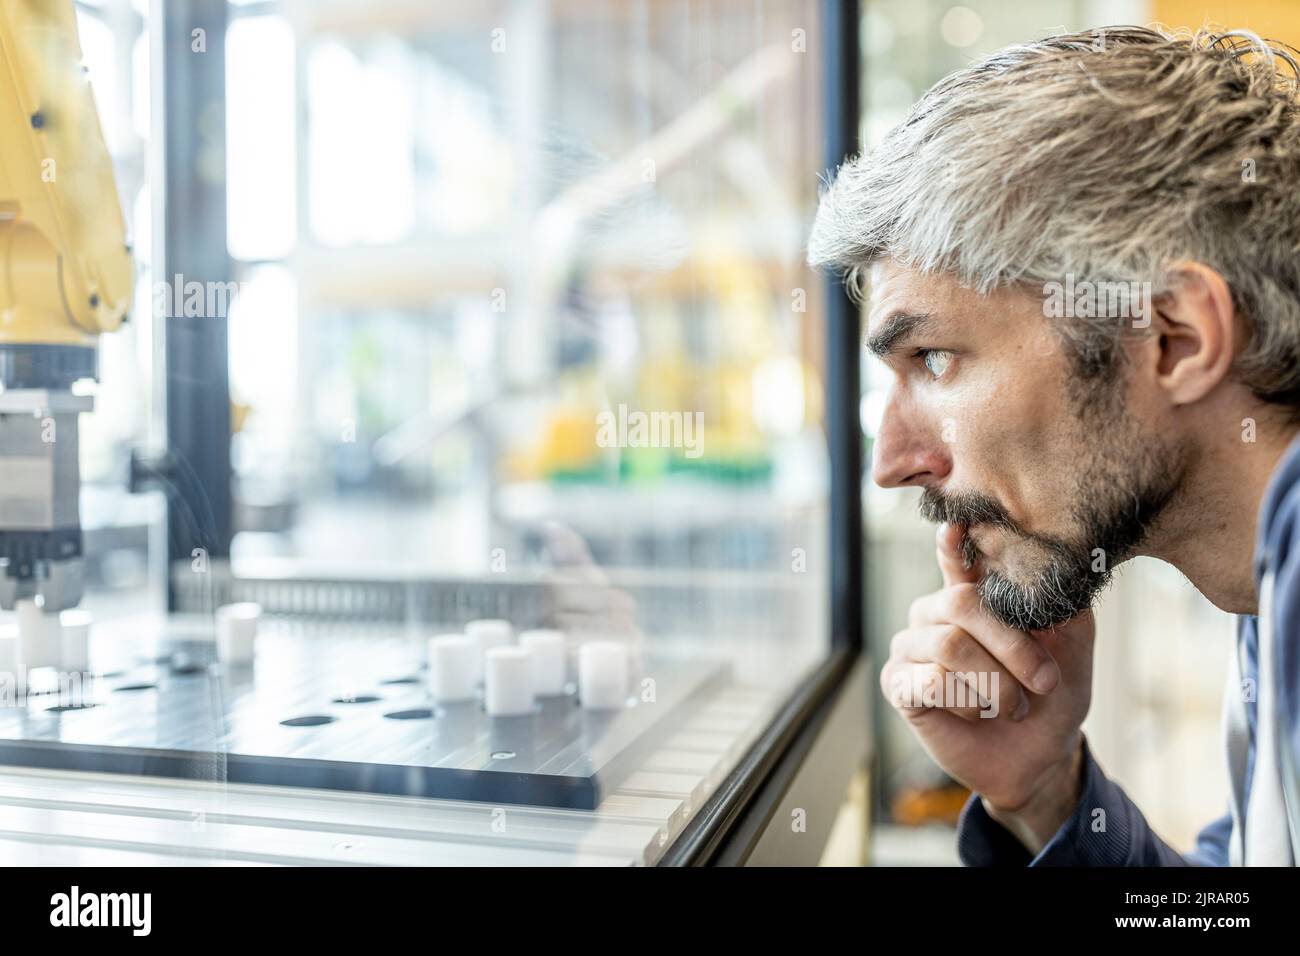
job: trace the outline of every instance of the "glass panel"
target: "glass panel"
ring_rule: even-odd
[[[475,12],[447,5],[298,5],[289,14],[298,61],[300,239],[282,271],[248,270],[231,327],[232,387],[240,409],[235,461],[242,528],[232,551],[237,578],[297,574],[428,582],[432,595],[402,617],[408,635],[459,629],[472,616],[510,617],[517,630],[543,625],[564,629],[571,645],[606,637],[629,641],[650,661],[686,661],[700,674],[717,665],[770,705],[827,652],[827,481],[819,283],[801,262],[821,161],[816,67],[804,55],[817,32],[813,2],[704,7],[655,4],[518,5]],[[230,90],[280,103],[282,76],[233,51],[239,32],[262,15],[239,18],[232,33]],[[231,108],[232,250],[239,256],[233,196],[264,107],[249,115]],[[263,210],[249,200],[250,236]]]
[[[824,150],[816,0],[697,4],[628,2],[478,4],[381,0],[288,3],[193,0],[104,0],[78,5],[86,53],[140,268],[134,322],[102,342],[99,405],[81,433],[92,613],[89,695],[71,709],[46,696],[61,668],[42,665],[41,692],[20,712],[0,714],[0,752],[14,736],[46,763],[19,786],[32,802],[58,792],[68,742],[82,746],[70,769],[114,772],[112,798],[69,787],[86,816],[49,818],[50,843],[74,835],[87,862],[108,830],[131,860],[178,854],[243,861],[654,863],[830,648],[823,285],[803,264]],[[221,361],[211,323],[226,323],[232,440],[229,476],[224,458],[226,394],[204,386]],[[160,479],[174,507],[165,530],[159,494],[128,495],[130,475]],[[225,483],[233,489],[234,533],[228,561],[219,534]],[[356,842],[320,839],[320,820],[370,835]],[[143,457],[169,434],[167,456]]]
[[[652,622],[655,643],[721,655],[763,682],[786,683],[825,651],[826,494],[817,285],[801,265],[803,231],[815,202],[819,142],[814,71],[803,58],[815,5],[795,2],[699,10],[651,4],[591,4],[570,10],[518,5],[504,20],[398,6],[382,19],[336,3],[295,9],[293,46],[298,50],[304,236],[287,268],[297,291],[297,334],[258,339],[252,356],[238,345],[296,318],[243,298],[231,334],[235,400],[251,404],[237,460],[242,505],[294,516],[283,528],[239,535],[235,544],[236,570],[272,554],[348,572],[377,566],[414,573],[520,580],[553,572],[578,538],[588,572],[645,590],[639,625]],[[282,82],[233,51],[237,35],[260,17],[240,18],[232,32],[232,88],[260,89]],[[283,383],[257,401],[241,394],[242,382],[299,367],[295,401]],[[248,159],[236,152],[254,121],[231,109],[231,169]]]

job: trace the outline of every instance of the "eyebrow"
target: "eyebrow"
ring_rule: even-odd
[[[866,347],[876,358],[883,358],[900,347],[906,339],[927,329],[932,323],[932,315],[928,313],[895,312],[886,319],[878,330],[870,335],[866,342]]]

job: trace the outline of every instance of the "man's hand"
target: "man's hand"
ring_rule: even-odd
[[[938,532],[938,559],[945,587],[912,603],[907,628],[893,637],[890,656],[881,673],[881,687],[893,706],[905,717],[927,751],[946,772],[980,795],[988,813],[1014,833],[1031,852],[1037,853],[1075,809],[1080,795],[1082,763],[1081,725],[1090,705],[1094,620],[1087,610],[1065,624],[1047,631],[1023,632],[1006,627],[981,606],[977,588],[982,569],[965,567],[960,554],[961,528],[945,525]]]
[[[542,526],[544,546],[553,566],[545,579],[551,590],[553,624],[575,639],[597,636],[603,639],[624,640],[639,649],[644,641],[637,623],[635,602],[626,592],[612,585],[604,571],[595,561],[584,539],[569,527],[553,521]]]

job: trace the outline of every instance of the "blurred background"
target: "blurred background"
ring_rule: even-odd
[[[665,649],[724,658],[771,705],[830,652],[824,286],[803,264],[803,246],[816,204],[828,102],[815,65],[819,4],[800,0],[444,2],[421,0],[249,0],[217,5],[226,30],[190,53],[220,59],[167,77],[162,25],[173,0],[78,0],[81,39],[141,269],[135,322],[103,340],[97,413],[82,422],[83,511],[92,588],[87,604],[116,613],[211,609],[219,583],[195,581],[165,530],[166,496],[131,492],[144,450],[166,443],[165,343],[155,295],[179,257],[239,284],[227,318],[231,426],[231,482],[228,575],[231,580],[350,579],[447,583],[449,619],[515,587],[565,574],[631,597],[634,626]],[[1125,569],[1100,611],[1094,706],[1086,728],[1098,757],[1169,841],[1183,849],[1227,801],[1217,722],[1232,620],[1209,606],[1171,568],[1139,560]],[[939,77],[1004,45],[1051,32],[1117,23],[1220,24],[1300,43],[1300,8],[1290,2],[1147,0],[862,0],[860,140],[875,143]],[[873,759],[845,796],[850,821],[827,860],[859,862],[870,809],[876,863],[955,862],[951,824],[963,800],[882,702],[872,679]],[[912,599],[938,586],[931,529],[916,517],[914,497],[865,485],[867,639],[877,668]],[[601,447],[597,416],[620,407],[703,412],[703,456],[678,448]],[[888,383],[879,369],[864,365],[861,416],[867,459]],[[180,133],[164,131],[159,105],[179,84],[195,117]],[[612,614],[583,595],[561,624],[607,628]],[[163,164],[161,138],[187,136]],[[170,430],[186,428],[173,396]]]

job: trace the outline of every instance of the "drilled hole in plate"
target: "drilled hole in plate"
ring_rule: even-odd
[[[416,684],[420,683],[419,678],[414,676],[403,677],[383,680],[380,683],[384,685],[401,685]]]
[[[132,692],[156,689],[156,685],[152,683],[140,683],[136,684],[129,684],[114,688],[115,692]]]
[[[305,716],[287,719],[280,722],[282,725],[292,727],[304,727],[324,725],[335,721],[337,718],[327,715],[307,715]]]
[[[385,714],[385,718],[397,720],[428,719],[433,717],[433,710],[426,708],[412,709],[392,712]]]
[[[378,695],[362,694],[361,695],[341,696],[333,699],[333,703],[340,704],[369,703],[380,701],[382,698]]]

